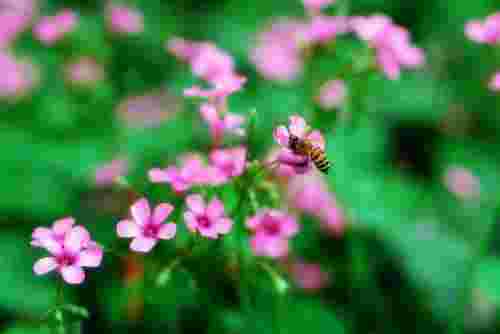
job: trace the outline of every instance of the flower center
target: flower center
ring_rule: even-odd
[[[273,219],[266,219],[263,223],[263,229],[266,233],[267,234],[271,236],[276,236],[280,234],[280,226],[279,222]]]
[[[75,255],[67,253],[64,253],[57,257],[57,262],[59,266],[70,266],[76,263],[77,258]]]
[[[143,231],[144,236],[150,238],[156,238],[157,235],[159,230],[160,225],[158,224],[149,223],[145,225]]]
[[[198,224],[201,227],[205,228],[209,228],[212,224],[212,222],[210,220],[206,215],[202,215],[197,218]]]

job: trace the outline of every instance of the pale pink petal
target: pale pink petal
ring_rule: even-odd
[[[500,72],[498,72],[494,74],[490,81],[488,86],[491,90],[496,92],[499,91],[500,91]]]
[[[189,209],[193,212],[197,214],[203,214],[205,210],[205,204],[203,198],[198,194],[194,194],[189,196],[186,198],[186,203]]]
[[[35,239],[47,239],[52,238],[52,230],[49,229],[44,227],[39,227],[35,228],[32,234],[32,238]]]
[[[184,213],[183,217],[187,227],[190,232],[196,232],[198,224],[196,217],[192,212],[188,211]]]
[[[152,168],[148,173],[149,180],[154,183],[163,183],[170,182],[170,173],[169,173],[165,170],[164,170],[157,168]]]
[[[207,216],[211,219],[216,219],[224,215],[224,208],[223,204],[219,199],[215,198],[213,198],[208,205],[206,211]]]
[[[376,58],[377,58],[377,62],[379,66],[389,79],[393,80],[397,80],[400,75],[400,65],[391,53],[385,50],[378,50]]]
[[[38,240],[40,245],[44,248],[50,253],[55,256],[61,254],[63,250],[63,246],[61,242],[59,242],[52,238],[48,238],[46,239],[40,239]]]
[[[80,284],[84,281],[85,277],[85,274],[82,268],[74,265],[75,266],[65,266],[60,269],[61,274],[64,280],[65,281],[69,284]]]
[[[149,222],[151,215],[149,204],[146,198],[141,198],[132,205],[130,211],[131,209],[131,214],[134,219],[138,224],[142,226]]]
[[[155,224],[159,224],[163,222],[171,213],[174,209],[174,208],[171,204],[167,203],[160,203],[154,210],[153,217],[153,221]]]
[[[117,235],[122,238],[133,238],[139,235],[140,231],[140,227],[135,221],[129,220],[121,220],[117,225]]]
[[[76,220],[72,217],[67,217],[55,221],[52,227],[52,228],[54,232],[55,233],[59,235],[63,235],[70,231]]]
[[[224,128],[228,130],[234,130],[240,128],[245,121],[245,117],[244,116],[228,112],[224,117],[223,121],[224,125]]]
[[[466,23],[465,28],[465,35],[471,40],[479,43],[483,43],[486,42],[485,33],[485,29],[481,21],[475,20],[473,20]]]
[[[253,231],[257,229],[261,224],[262,218],[263,218],[263,214],[264,213],[260,212],[250,218],[247,219],[245,224],[247,228],[248,228]]]
[[[130,249],[134,251],[139,252],[145,253],[151,251],[154,246],[156,245],[157,241],[157,239],[145,237],[140,235],[136,237],[135,237],[131,243],[130,245]]]
[[[202,117],[207,123],[211,124],[218,121],[220,119],[216,109],[214,105],[207,103],[203,103],[200,107],[200,113]]]
[[[212,239],[216,239],[218,236],[218,230],[216,224],[211,224],[211,225],[207,227],[199,225],[198,228],[199,233],[203,236]]]
[[[53,257],[46,257],[40,259],[36,261],[33,267],[34,273],[37,275],[43,275],[57,268],[57,262],[55,258]]]
[[[325,142],[324,138],[320,132],[316,130],[315,130],[311,132],[307,137],[313,145],[322,149],[325,149]]]
[[[296,221],[293,217],[282,217],[281,229],[284,237],[289,238],[297,234],[299,230],[299,226]]]
[[[102,249],[99,247],[93,247],[82,251],[79,255],[78,261],[77,261],[76,265],[80,267],[98,267],[102,261],[103,253]]]
[[[227,218],[222,218],[216,221],[217,232],[220,234],[225,234],[229,233],[232,227],[233,223],[231,219]]]
[[[296,115],[289,117],[290,122],[289,129],[290,133],[300,138],[304,137],[306,133],[307,129],[307,125],[305,120],[301,117]]]
[[[64,241],[64,248],[72,252],[79,252],[82,248],[86,246],[90,240],[90,235],[88,231],[82,226],[75,226],[70,232],[66,234]]]
[[[166,240],[171,239],[175,236],[176,232],[176,224],[172,223],[166,223],[168,224],[163,224],[160,228],[158,234],[158,238]]]
[[[284,147],[288,147],[289,143],[289,134],[288,129],[284,126],[280,126],[276,128],[273,133],[274,138],[278,144]]]
[[[343,80],[330,80],[321,86],[318,98],[318,102],[320,106],[326,109],[331,109],[340,107],[343,104],[347,94],[346,86]]]

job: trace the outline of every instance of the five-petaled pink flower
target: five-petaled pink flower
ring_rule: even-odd
[[[51,45],[64,37],[65,35],[74,30],[77,22],[77,16],[72,10],[68,9],[64,9],[54,16],[43,17],[38,24],[35,25],[34,29],[34,33],[35,37],[43,43],[47,45]]]
[[[250,240],[250,244],[253,251],[257,256],[267,256],[275,258],[279,258],[288,254],[289,244],[288,240],[298,233],[299,227],[294,217],[288,215],[280,211],[273,209],[263,209],[254,216],[249,218],[246,222],[246,226],[255,233]]]
[[[207,205],[200,194],[194,194],[186,197],[187,210],[184,214],[184,218],[187,228],[193,233],[197,232],[203,236],[212,239],[216,239],[220,235],[229,233],[233,224],[232,220],[226,217],[224,213],[224,208],[223,204],[217,197],[213,197]]]
[[[245,147],[234,147],[236,148],[223,149],[219,149],[215,150],[210,153],[210,161],[212,165],[216,168],[228,179],[238,176],[242,174],[245,168],[246,164],[246,155],[247,151]]]
[[[144,28],[144,21],[143,14],[137,9],[124,6],[112,5],[108,9],[107,18],[110,31],[121,34],[134,34],[143,32]]]
[[[322,149],[325,148],[324,138],[318,130],[310,131],[305,121],[302,117],[294,115],[289,118],[290,122],[289,127],[281,126],[277,127],[274,132],[274,137],[276,141],[282,148],[278,155],[277,160],[280,163],[292,167],[297,174],[303,174],[307,172],[311,169],[311,160],[309,156],[296,154],[289,149],[290,134],[302,139],[308,140],[314,145]]]
[[[319,105],[323,108],[328,110],[340,107],[343,104],[347,94],[347,90],[345,84],[343,80],[330,80],[322,85],[320,89],[319,95],[317,97],[317,101]]]
[[[498,44],[500,41],[500,13],[495,13],[490,15],[482,22],[479,20],[472,20],[466,23],[465,28],[465,34],[469,39],[478,43],[493,44]]]
[[[383,15],[374,15],[367,17],[355,17],[351,18],[350,22],[352,30],[356,33],[359,38],[367,42],[370,46],[376,50],[376,58],[377,64],[389,79],[394,80],[399,78],[402,67],[412,68],[416,68],[420,66],[424,63],[425,59],[422,49],[416,47],[411,44],[409,32],[406,29],[392,22],[390,17]]]
[[[119,237],[126,238],[133,238],[130,247],[131,250],[145,253],[151,251],[160,239],[165,240],[172,239],[176,233],[176,224],[171,222],[163,224],[163,223],[175,208],[170,203],[162,203],[155,207],[152,213],[147,199],[141,198],[132,205],[130,209],[132,220],[129,219],[120,221],[117,225],[117,233]]]
[[[82,267],[98,267],[102,261],[103,252],[101,247],[91,240],[90,235],[84,227],[80,226],[74,226],[74,219],[69,217],[58,220],[54,223],[51,229],[40,227],[35,229],[32,236],[31,246],[45,248],[51,255],[40,259],[35,263],[33,269],[36,275],[42,275],[55,270],[60,273],[65,282],[71,284],[79,284],[83,282],[85,278],[85,274]]]

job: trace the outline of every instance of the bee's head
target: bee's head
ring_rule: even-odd
[[[299,137],[298,137],[294,135],[290,134],[289,137],[289,144],[288,142],[289,147],[292,151],[296,150],[299,143]]]

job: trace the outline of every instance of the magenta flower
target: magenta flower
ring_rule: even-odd
[[[101,247],[91,240],[90,235],[84,227],[80,226],[73,226],[74,222],[73,218],[68,217],[55,222],[52,229],[42,228],[35,229],[32,236],[33,238],[31,244],[36,247],[41,247],[47,250],[52,256],[42,258],[35,262],[33,269],[36,275],[43,275],[54,270],[61,274],[63,280],[70,284],[79,284],[83,282],[86,277],[82,267],[98,267],[102,261],[103,252]]]
[[[139,10],[125,6],[111,5],[108,9],[107,18],[109,30],[115,33],[122,34],[135,34],[140,33],[144,31],[144,21],[143,14]]]
[[[330,5],[335,3],[335,0],[302,0],[303,4],[305,8],[309,13],[314,15],[319,14],[320,11],[326,7]]]
[[[408,31],[402,27],[393,23],[389,17],[382,15],[375,15],[368,17],[354,17],[350,19],[351,27],[359,38],[367,42],[370,46],[376,50],[376,58],[377,64],[387,77],[392,80],[398,79],[400,74],[401,67],[414,68],[421,66],[424,62],[424,55],[422,50],[411,45],[410,38]]]
[[[472,20],[466,23],[465,28],[465,34],[469,39],[478,43],[491,44],[498,44],[500,41],[500,13],[496,13],[489,16],[482,22],[478,20]]]
[[[305,24],[301,22],[286,19],[273,23],[268,30],[261,32],[257,37],[257,43],[255,47],[251,52],[250,58],[259,73],[266,79],[285,82],[294,80],[302,73],[303,65],[301,46],[302,37],[306,28]]]
[[[298,233],[299,229],[299,226],[294,218],[280,211],[273,209],[263,209],[254,216],[249,218],[246,222],[246,226],[255,233],[249,242],[253,251],[258,256],[267,256],[277,258],[287,255],[289,247],[288,240]]]
[[[350,28],[348,18],[343,16],[328,16],[318,15],[313,17],[303,30],[301,34],[302,40],[305,43],[311,44],[316,43],[323,44],[329,42],[334,39],[339,35],[343,34],[348,33]]]
[[[187,228],[193,233],[197,232],[203,236],[212,239],[217,239],[219,235],[226,234],[230,232],[233,223],[231,219],[227,218],[224,213],[224,207],[222,202],[215,196],[207,205],[199,194],[194,194],[186,197],[186,202],[188,210],[184,212],[184,218]]]
[[[463,167],[454,166],[449,168],[448,168],[444,176],[444,180],[443,181],[448,190],[459,198],[464,200],[473,199],[479,197],[480,193],[480,183],[478,178],[468,169]]]
[[[132,205],[130,209],[132,220],[122,220],[117,225],[117,233],[120,238],[133,238],[130,247],[131,250],[144,253],[151,251],[160,239],[165,240],[172,239],[176,233],[176,224],[172,222],[162,224],[175,208],[170,203],[162,203],[157,206],[152,213],[147,199],[141,198]]]
[[[64,9],[54,16],[47,16],[42,18],[39,23],[35,25],[34,30],[34,34],[37,39],[43,43],[47,45],[51,45],[61,39],[67,34],[73,31],[77,23],[77,16],[74,11],[68,9]]]
[[[104,79],[104,70],[103,66],[97,63],[95,59],[88,57],[81,57],[75,61],[66,65],[65,69],[66,79],[70,82],[77,85],[86,86],[91,86]]]
[[[213,167],[217,168],[224,176],[228,179],[241,175],[244,171],[246,164],[246,155],[247,151],[245,147],[238,147],[227,149],[219,149],[215,150],[210,153],[210,161]]]
[[[294,135],[302,139],[306,139],[316,146],[320,148],[324,149],[325,145],[324,139],[319,131],[314,131],[310,132],[305,120],[301,117],[296,115],[289,118],[290,124],[288,128],[281,126],[277,127],[274,132],[274,138],[276,141],[282,148],[278,155],[278,162],[292,167],[297,174],[303,174],[307,172],[311,169],[311,159],[307,156],[294,154],[289,148],[289,140],[290,134]]]
[[[214,143],[218,143],[222,140],[224,133],[228,133],[233,134],[238,136],[242,136],[246,133],[242,126],[245,120],[243,116],[233,113],[227,112],[222,115],[213,104],[209,103],[203,103],[200,107],[200,112],[201,116],[207,123],[209,127],[212,138]]]
[[[319,290],[327,285],[329,278],[328,274],[322,270],[319,264],[300,262],[293,263],[291,267],[291,273],[294,280],[299,287],[305,290],[313,292]]]
[[[496,72],[492,77],[488,85],[489,89],[496,92],[500,91],[500,72]]]
[[[321,86],[317,101],[320,106],[325,109],[332,109],[340,107],[343,104],[347,94],[347,91],[345,83],[343,80],[332,80],[325,83]]]
[[[116,180],[118,178],[125,175],[128,169],[128,164],[126,160],[122,159],[114,159],[108,163],[104,164],[95,171],[95,183],[100,186],[104,186],[113,184]]]

